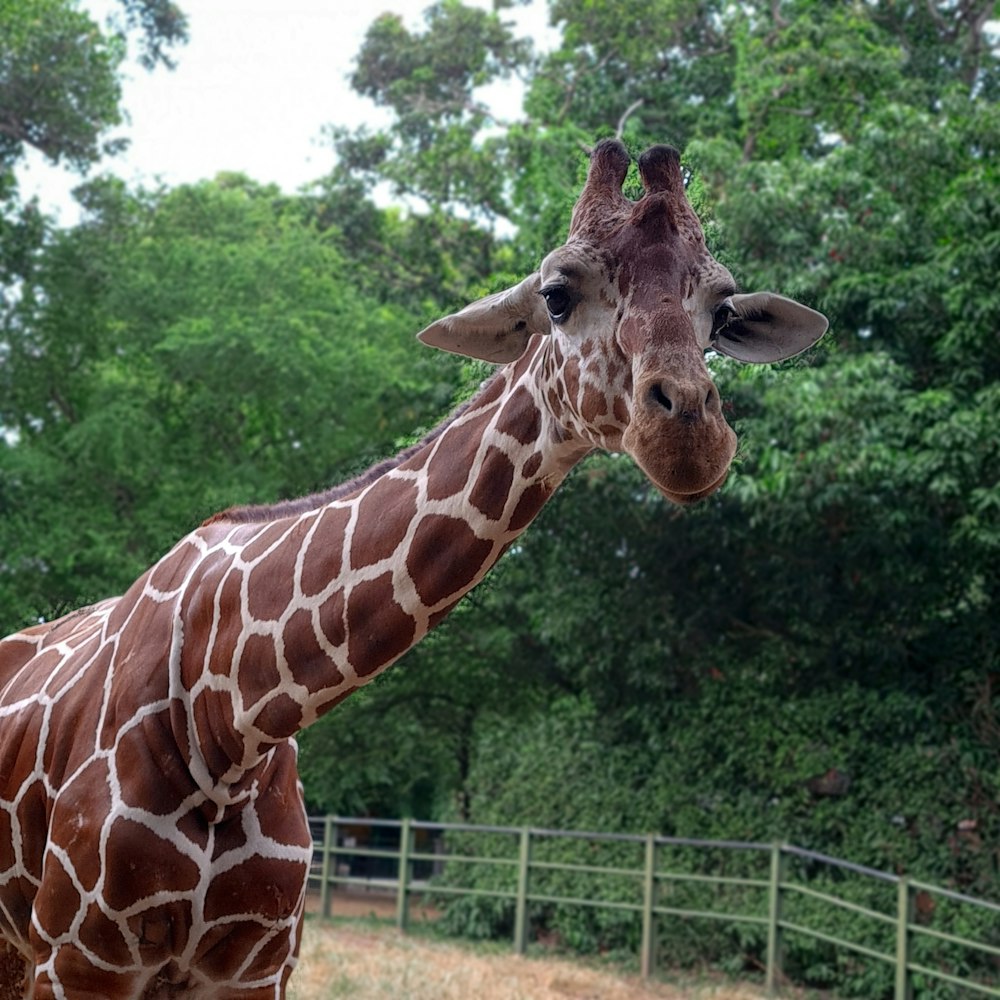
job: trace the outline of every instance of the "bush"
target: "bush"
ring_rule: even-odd
[[[978,831],[992,829],[993,811],[962,800],[967,781],[955,778],[968,763],[962,729],[934,718],[920,697],[848,686],[840,691],[835,706],[823,691],[788,699],[748,675],[704,690],[698,700],[678,705],[658,750],[612,743],[592,706],[569,698],[529,722],[498,724],[482,735],[470,777],[472,822],[487,824],[523,824],[549,829],[663,835],[697,839],[736,839],[767,844],[779,839],[881,870],[989,896],[995,883],[995,857]],[[715,963],[733,971],[764,968],[767,936],[762,926],[663,916],[658,919],[660,962],[675,966]],[[642,923],[638,911],[551,903],[530,906],[533,936],[577,952],[638,951]],[[892,987],[893,967],[796,934],[788,934],[784,969],[794,980],[852,995],[879,996]],[[894,926],[790,892],[785,914],[790,921],[892,955],[896,944]],[[510,859],[511,865],[448,863],[442,883],[513,893],[516,886],[517,837],[498,833],[472,843],[465,834],[449,836],[449,849]],[[679,845],[659,848],[657,871],[767,880],[769,851],[738,851]],[[767,892],[761,887],[661,880],[659,905],[763,917],[767,912]],[[640,905],[641,878],[554,868],[532,872],[531,893]],[[539,836],[533,838],[532,861],[641,871],[644,844]],[[797,882],[894,917],[896,886],[798,859],[789,870]],[[513,927],[513,899],[448,898],[444,926],[458,935],[508,937]],[[944,899],[931,918],[934,928],[995,942],[999,932],[984,912],[955,911]],[[978,974],[971,953],[930,938],[916,939],[917,960],[962,976]],[[950,998],[952,988],[928,981],[920,996]],[[718,735],[740,731],[742,739],[724,743]],[[979,975],[995,974],[985,961]]]

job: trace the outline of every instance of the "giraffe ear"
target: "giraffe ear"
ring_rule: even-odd
[[[536,272],[509,289],[489,295],[432,324],[417,335],[423,343],[451,352],[495,363],[506,363],[517,359],[524,351],[530,337],[537,333],[549,334],[551,326],[547,310],[540,294],[540,275]]]
[[[713,332],[710,345],[719,352],[744,362],[764,363],[782,360],[802,352],[819,340],[828,328],[828,320],[824,315],[788,298],[769,292],[734,294],[725,302],[729,309],[724,320]]]

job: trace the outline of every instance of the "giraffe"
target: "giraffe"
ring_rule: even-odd
[[[189,533],[122,595],[0,641],[0,997],[71,1000],[142,998],[282,998],[297,957],[311,844],[296,767],[295,735],[395,661],[445,616],[524,530],[572,467],[595,449],[628,453],[665,497],[684,506],[720,488],[737,446],[703,356],[708,348],[750,362],[771,362],[803,351],[824,333],[824,316],[772,293],[738,294],[731,274],[712,258],[686,197],[678,153],[655,145],[638,158],[644,195],[633,203],[621,192],[630,154],[611,139],[596,146],[566,242],[520,283],[440,320],[417,335],[426,344],[501,364],[475,396],[420,442],[347,484],[301,500],[223,511]]]

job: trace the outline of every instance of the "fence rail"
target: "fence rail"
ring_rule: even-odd
[[[894,967],[894,1000],[913,1000],[915,978],[955,986],[975,996],[1000,997],[1000,905],[791,845],[542,829],[328,816],[310,820],[316,847],[311,883],[319,892],[321,914],[331,916],[333,889],[338,886],[379,888],[396,894],[396,925],[406,930],[411,897],[425,893],[440,897],[473,896],[511,900],[514,906],[513,947],[521,955],[527,950],[531,904],[589,907],[637,913],[641,922],[639,957],[641,974],[648,978],[655,971],[658,924],[663,917],[760,926],[766,930],[766,989],[773,994],[784,981],[783,954],[790,937],[801,936]],[[696,852],[721,851],[754,858],[761,875],[724,875],[662,869],[663,854],[683,848]],[[672,889],[684,885],[747,890],[762,897],[754,912],[713,909],[705,906],[668,905]],[[635,889],[631,899],[593,899],[583,895],[547,892],[537,884],[551,874],[612,877]],[[927,914],[934,912],[936,902],[996,916],[994,943],[928,925]],[[639,862],[634,865],[544,859],[538,855],[543,846],[571,842],[634,848]],[[821,906],[824,913],[849,913],[872,922],[874,939],[882,946],[849,939],[805,921],[795,905],[802,899]],[[963,949],[971,958],[956,969],[936,967],[914,957],[915,943],[939,942]],[[855,876],[890,893],[883,910],[846,898],[829,889]],[[486,866],[510,877],[506,887],[489,889],[454,884],[455,872],[463,865]],[[462,837],[510,838],[507,853],[474,854],[453,849]],[[974,955],[984,967],[992,961],[992,974],[960,974],[962,966],[975,965]],[[792,871],[795,865],[808,867],[812,875]]]

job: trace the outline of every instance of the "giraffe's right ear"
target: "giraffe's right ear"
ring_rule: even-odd
[[[423,343],[454,353],[495,363],[506,363],[517,359],[524,351],[530,337],[537,333],[549,334],[551,326],[544,300],[540,294],[540,275],[536,272],[509,289],[489,295],[432,324],[417,335]]]

